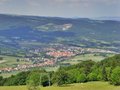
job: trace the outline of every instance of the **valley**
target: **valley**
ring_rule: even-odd
[[[120,0],[0,0],[0,90],[120,90],[120,9]]]
[[[23,49],[23,50],[31,47],[44,46],[50,46],[47,44],[54,44],[59,43],[57,44],[72,45],[79,46],[85,48],[83,47],[92,48],[100,48],[112,50],[119,52],[120,48],[119,36],[120,32],[119,30],[120,26],[120,22],[119,21],[105,20],[94,20],[87,18],[80,18],[76,19],[68,18],[50,17],[24,16],[11,15],[7,15],[1,14],[0,17],[1,22],[0,23],[0,48],[1,46],[0,50],[8,49],[13,51],[16,50]]]
[[[52,70],[56,70],[61,66],[67,66],[79,63],[82,61],[91,60],[98,62],[106,58],[120,53],[120,40],[119,36],[120,32],[119,30],[120,26],[120,22],[118,21],[106,20],[94,20],[86,18],[73,19],[71,18],[46,17],[29,16],[26,16],[8,15],[0,14],[0,59],[1,57],[0,64],[0,71],[1,75],[9,76],[14,73],[20,71],[27,71],[34,68],[40,68],[38,67],[48,68],[48,66]]]
[[[67,66],[80,63],[82,61],[92,60],[96,62],[100,61],[106,58],[114,55],[118,53],[116,52],[102,49],[90,48],[84,48],[73,46],[64,45],[60,44],[56,44],[58,45],[51,45],[48,47],[37,47],[29,49],[26,50],[24,54],[19,52],[17,54],[13,55],[6,55],[8,54],[0,55],[1,59],[0,71],[1,75],[6,77],[16,73],[17,74],[16,72],[27,71],[36,68],[42,68],[46,69],[47,67],[52,68],[48,70],[50,71],[54,71],[56,70],[61,66]]]

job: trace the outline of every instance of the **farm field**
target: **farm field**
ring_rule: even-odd
[[[59,87],[55,86],[47,87],[43,87],[39,90],[120,90],[120,86],[115,86],[108,84],[110,83],[104,82],[88,82],[90,83],[78,84],[71,84],[67,86]],[[0,90],[27,90],[26,86],[6,86],[4,87],[0,87]]]
[[[96,62],[100,61],[108,57],[110,57],[114,55],[112,54],[108,54],[105,56],[100,55],[98,54],[99,55],[95,54],[97,55],[93,54],[86,54],[82,55],[78,55],[74,57],[69,60],[66,60],[61,63],[66,63],[75,64],[80,63],[80,61],[92,60]]]
[[[31,63],[25,62],[21,61],[23,62],[18,62],[16,61],[17,57],[10,56],[0,55],[0,57],[3,57],[3,59],[4,60],[0,61],[0,68],[13,67],[17,65],[18,64],[29,64]]]
[[[66,63],[75,64],[80,63],[80,61],[92,60],[98,62],[96,61],[100,61],[107,57],[113,56],[113,54],[108,54],[105,56],[100,55],[98,54],[99,55],[95,54],[97,55],[93,54],[86,54],[82,55],[78,55],[68,60],[66,60],[60,63]],[[3,60],[0,60],[0,68],[13,67],[14,67],[18,64],[33,64],[30,62],[23,62],[25,61],[18,62],[16,61],[18,57],[9,56],[1,55],[0,56],[1,57],[3,57]]]
[[[97,62],[102,60],[107,57],[113,56],[113,54],[108,54],[105,56],[103,56],[98,54],[94,55],[96,54],[86,54],[82,55],[79,55],[72,58],[68,60],[63,61],[61,62],[62,64],[69,63],[72,65],[75,64],[82,62],[80,61],[92,60]],[[0,65],[0,68],[9,67],[14,67],[18,64],[30,64],[30,62],[25,62],[21,61],[23,62],[18,62],[16,61],[17,57],[7,56],[0,55],[1,57],[5,57],[4,58],[1,62]],[[10,76],[13,75],[17,74],[19,71],[14,71],[16,72],[4,73],[0,74],[0,76],[6,77],[5,78]],[[59,65],[55,67],[45,67],[43,68],[47,71],[56,71],[59,67]],[[6,61],[4,62],[2,62],[2,61]]]
[[[5,78],[12,76],[10,75],[15,75],[21,72],[22,71],[15,71],[11,72],[7,73],[8,72],[4,73],[0,73],[0,77],[1,76]],[[45,67],[43,68],[47,71],[57,71],[59,68],[59,66],[54,66],[56,67]]]

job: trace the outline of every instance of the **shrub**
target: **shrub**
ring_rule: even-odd
[[[120,67],[116,67],[112,72],[111,77],[111,83],[115,85],[120,85]]]

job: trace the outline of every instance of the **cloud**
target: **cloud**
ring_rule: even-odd
[[[0,0],[0,12],[18,13],[27,14],[43,15],[60,16],[98,16],[115,15],[113,16],[118,15],[116,16],[120,15],[119,9],[120,7],[120,0]]]
[[[120,3],[120,0],[49,0],[51,1],[59,3],[74,3],[72,4],[76,3],[80,3],[78,4],[83,3],[98,3],[111,4],[115,4]]]
[[[24,0],[27,1],[29,5],[34,6],[44,5],[42,4],[47,5],[59,5],[57,6],[61,5],[60,6],[66,5],[67,8],[67,6],[71,6],[78,7],[76,6],[87,7],[97,5],[103,5],[101,4],[109,6],[114,5],[118,5],[119,4],[120,6],[120,0]]]
[[[4,4],[10,2],[8,1],[13,1],[11,0],[0,0],[0,4]]]
[[[75,3],[80,2],[85,0],[54,0],[52,1],[59,2],[63,2],[61,3],[68,2]]]
[[[0,0],[0,3],[2,3],[10,0]]]
[[[46,3],[53,3],[53,4],[56,3],[56,4],[94,4],[94,3],[104,3],[105,4],[111,5],[111,4],[117,4],[120,3],[120,0],[21,0],[21,1],[25,1],[29,3],[33,3],[34,5],[37,5],[43,2],[46,2]],[[0,3],[5,3],[10,1],[10,2],[17,1],[17,0],[0,0]],[[18,1],[19,1],[19,0]]]

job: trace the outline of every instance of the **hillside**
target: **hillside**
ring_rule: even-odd
[[[0,46],[1,50],[7,49],[6,48],[11,50],[16,49],[14,50],[19,49],[26,48],[30,46],[36,46],[35,42],[36,43],[39,43],[36,45],[46,45],[51,43],[54,44],[58,43],[60,44],[75,45],[83,47],[90,47],[103,48],[118,51],[120,50],[120,27],[120,23],[119,21],[107,20],[94,20],[86,18],[80,18],[76,19],[68,18],[48,17],[28,16],[7,15],[2,14],[0,16]]]
[[[119,90],[120,89],[119,85],[118,87],[107,84],[109,83],[103,82],[89,82],[91,83],[79,84],[72,84],[68,86],[62,87],[58,87],[54,86],[50,87],[44,87],[40,89],[42,90],[67,90],[65,89],[72,90]],[[20,90],[27,90],[26,87],[27,86],[13,86],[15,87],[11,86],[12,87],[8,86],[10,87],[5,86],[7,87],[0,87],[0,90],[17,90],[15,89]]]

